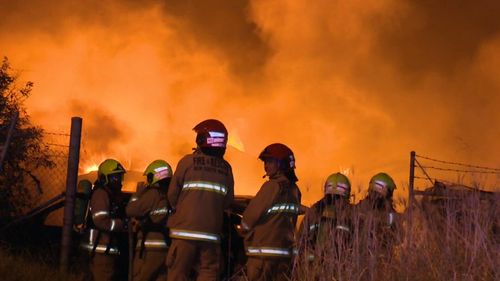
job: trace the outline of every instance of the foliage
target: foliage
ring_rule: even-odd
[[[7,58],[4,58],[0,67],[0,144],[4,144],[6,140],[10,125],[14,115],[17,113],[19,117],[15,125],[10,144],[0,174],[0,222],[4,223],[9,219],[18,215],[34,205],[35,201],[34,191],[29,187],[37,184],[37,178],[30,172],[40,167],[51,167],[53,164],[49,156],[49,148],[43,144],[42,140],[43,136],[43,129],[32,124],[30,118],[25,109],[24,102],[30,95],[33,87],[33,82],[28,82],[20,86],[18,84],[18,75],[13,71]]]

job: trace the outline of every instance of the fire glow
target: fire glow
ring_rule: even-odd
[[[190,153],[194,142],[192,127],[203,119],[216,118],[225,123],[229,130],[229,147],[227,157],[233,167],[237,194],[255,194],[262,183],[262,166],[256,156],[269,143],[282,142],[291,147],[296,154],[299,185],[304,191],[304,200],[311,202],[321,196],[324,179],[344,164],[353,185],[366,188],[369,177],[382,170],[392,175],[401,186],[407,182],[409,152],[413,149],[443,158],[495,167],[500,159],[497,139],[500,123],[483,120],[499,120],[500,88],[500,41],[498,17],[487,4],[436,5],[421,1],[356,1],[352,2],[324,1],[312,6],[308,1],[217,1],[177,1],[176,5],[159,1],[91,1],[46,3],[40,0],[27,1],[1,1],[0,6],[0,56],[7,56],[24,79],[35,81],[33,95],[26,101],[33,120],[48,131],[66,130],[71,116],[83,116],[85,147],[90,155],[82,155],[82,174],[91,171],[105,158],[94,155],[109,155],[130,169],[141,171],[151,160],[164,159],[174,166],[183,155]],[[464,14],[474,18],[464,22]]]
[[[88,166],[84,167],[83,171],[84,171],[85,174],[92,173],[90,172],[98,171],[98,164],[91,164]]]
[[[241,152],[245,152],[245,147],[242,141],[238,135],[236,131],[235,132],[231,132],[231,134],[229,134],[228,142],[228,146],[231,146]]]

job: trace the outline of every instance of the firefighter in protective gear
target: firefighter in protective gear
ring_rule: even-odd
[[[311,260],[319,258],[316,262],[321,263],[321,257],[326,255],[329,256],[341,256],[341,252],[348,249],[352,234],[351,210],[352,206],[349,202],[351,191],[351,185],[349,179],[341,173],[334,173],[327,178],[324,187],[324,197],[314,204],[306,213],[299,232],[302,244],[305,248],[313,250],[313,253],[307,253],[305,257]],[[336,253],[331,251],[338,251]]]
[[[291,266],[291,261],[294,254],[294,233],[298,215],[301,209],[301,193],[296,184],[298,180],[295,174],[295,160],[293,152],[285,144],[275,143],[266,147],[258,157],[264,162],[264,168],[269,180],[264,183],[256,195],[250,202],[243,214],[241,225],[241,230],[245,238],[245,243],[247,258],[246,268],[247,272],[247,279],[251,281],[258,280],[287,280]]]
[[[220,274],[221,244],[220,246],[224,213],[229,207],[234,198],[234,182],[231,165],[223,158],[228,138],[228,132],[224,125],[218,120],[210,119],[202,122],[195,126],[194,130],[197,134],[196,141],[197,147],[193,153],[185,156],[179,161],[168,190],[168,200],[173,212],[167,223],[172,243],[168,251],[167,260],[168,280],[182,281],[187,280],[195,269],[197,273],[197,280],[218,280]]]
[[[120,236],[125,230],[126,226],[123,206],[120,201],[123,178],[125,170],[119,162],[113,159],[107,159],[98,166],[98,178],[95,183],[90,199],[88,220],[86,228],[88,232],[87,238],[82,242],[81,247],[90,254],[90,269],[89,276],[90,280],[111,280],[116,277],[118,272],[117,268],[118,256],[123,249],[119,248],[120,240]]]
[[[133,268],[132,272],[134,281],[143,281],[162,280],[166,279],[166,270],[165,261],[168,248],[169,242],[166,224],[169,212],[166,196],[169,184],[173,174],[171,166],[165,160],[156,160],[148,165],[143,174],[146,178],[147,183],[146,188],[140,190],[132,196],[126,208],[126,212],[127,216],[132,217],[138,220],[137,232],[136,251],[134,257]]]
[[[392,178],[388,174],[380,172],[372,177],[369,183],[368,193],[367,197],[358,203],[357,207],[361,213],[365,214],[373,213],[380,217],[381,221],[385,225],[390,228],[394,228],[396,220],[396,212],[393,205],[393,193],[396,188],[396,186]]]
[[[359,202],[356,206],[359,217],[359,238],[360,248],[369,252],[360,255],[371,260],[365,261],[361,260],[376,270],[374,271],[369,270],[366,274],[370,275],[370,279],[379,279],[385,267],[391,264],[392,253],[393,249],[399,242],[397,240],[398,220],[398,216],[393,205],[393,193],[396,188],[394,181],[387,173],[378,173],[372,177],[369,183],[368,193],[367,197]]]

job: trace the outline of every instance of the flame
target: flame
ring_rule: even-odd
[[[82,174],[89,174],[89,173],[97,171],[100,163],[105,159],[104,155],[100,154],[89,154],[86,149],[84,152],[81,158],[80,159],[80,164],[79,173]]]
[[[352,170],[351,168],[347,168],[340,166],[339,165],[339,169],[340,173],[341,173],[346,176],[348,177],[352,174]]]
[[[92,152],[84,148],[82,157],[80,159],[80,165],[79,172],[85,174],[92,172],[97,171],[100,164],[106,159],[115,159],[121,163],[123,167],[127,170],[132,167],[132,160],[130,156],[127,156],[127,153],[117,153],[111,156],[108,154]]]
[[[228,141],[228,145],[233,147],[238,150],[242,152],[245,152],[245,147],[240,137],[239,136],[237,131],[233,131],[229,136]]]
[[[98,169],[98,164],[94,164],[96,163],[92,164],[91,164],[85,167],[83,170],[85,174],[91,173],[91,172],[99,170]]]

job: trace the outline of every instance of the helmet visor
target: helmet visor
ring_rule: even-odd
[[[388,192],[388,188],[386,183],[382,181],[375,180],[372,185],[372,190],[380,194],[385,197],[386,196]]]
[[[121,173],[116,173],[114,174],[108,175],[108,179],[109,183],[121,183],[123,180],[123,175],[125,174]]]
[[[324,193],[327,194],[338,195],[348,197],[349,195],[350,189],[348,185],[344,183],[340,183],[340,182],[335,185],[334,185],[331,183],[327,183],[325,186],[325,188]]]
[[[210,147],[226,147],[226,134],[222,132],[218,132],[210,131],[206,139],[206,144]]]

